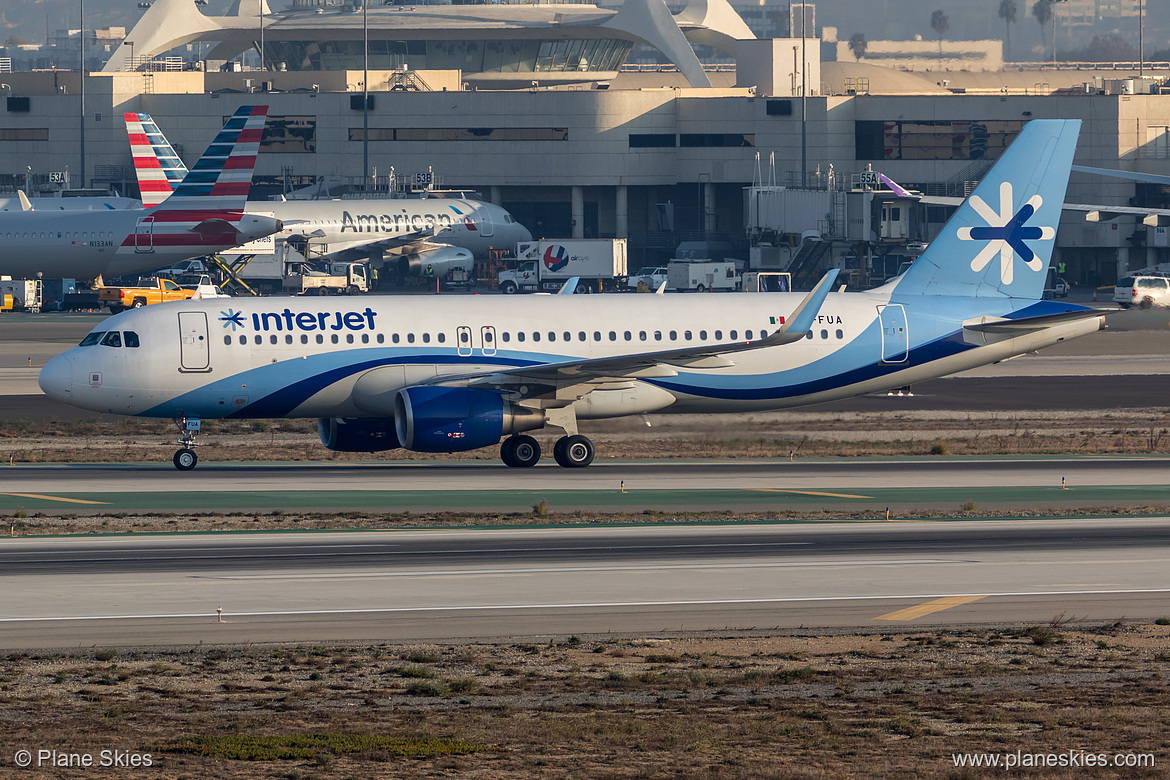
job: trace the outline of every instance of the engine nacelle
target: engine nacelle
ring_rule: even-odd
[[[464,248],[444,245],[410,254],[404,254],[399,261],[400,272],[403,276],[445,278],[453,269],[462,269],[469,275],[474,267],[474,258],[472,252]]]
[[[378,452],[401,448],[392,418],[319,418],[318,423],[319,436],[323,445],[329,450],[344,452]]]
[[[543,411],[518,407],[506,401],[497,393],[484,390],[430,386],[417,386],[400,390],[396,396],[394,422],[398,440],[405,449],[420,452],[461,452],[496,444],[506,435],[543,427],[545,422]]]

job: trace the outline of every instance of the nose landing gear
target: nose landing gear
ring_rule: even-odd
[[[173,458],[174,465],[178,470],[187,471],[194,469],[198,462],[198,457],[194,450],[198,443],[194,440],[200,429],[201,421],[197,418],[188,418],[184,417],[176,421],[181,431],[181,436],[178,444],[183,448],[176,452]]]

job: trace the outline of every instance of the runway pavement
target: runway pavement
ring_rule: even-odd
[[[805,525],[755,525],[290,534],[258,534],[0,540],[0,581],[6,596],[0,611],[0,648],[288,641],[446,641],[510,636],[736,630],[853,629],[860,627],[1049,621],[1055,615],[1093,619],[1153,619],[1170,614],[1170,519],[1116,519]]]
[[[732,461],[599,462],[577,471],[549,464],[519,471],[496,463],[443,462],[250,463],[206,463],[193,472],[179,472],[169,464],[20,464],[4,468],[5,483],[0,488],[0,511],[68,511],[73,513],[310,510],[530,512],[534,503],[546,499],[551,511],[600,509],[619,511],[779,510],[796,506],[867,509],[927,507],[953,509],[970,500],[982,509],[1002,506],[1016,508],[1170,503],[1170,458],[1149,456],[1009,457],[927,459],[915,458],[868,458],[803,461]]]

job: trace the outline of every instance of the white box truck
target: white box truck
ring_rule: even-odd
[[[0,309],[37,313],[41,311],[43,294],[43,284],[41,280],[30,280],[20,279],[14,280],[8,276],[0,276]]]
[[[667,289],[673,291],[686,291],[693,290],[699,292],[714,290],[730,291],[738,289],[741,281],[736,268],[736,263],[732,261],[672,261],[667,266]]]
[[[518,266],[514,269],[500,272],[498,276],[499,289],[506,294],[541,291],[556,292],[569,279],[575,277],[579,279],[575,292],[586,293],[613,291],[624,285],[627,274],[627,239],[570,239],[523,242],[517,245]]]

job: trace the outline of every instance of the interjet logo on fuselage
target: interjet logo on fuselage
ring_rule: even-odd
[[[996,255],[1000,255],[1000,276],[1002,284],[1009,285],[1014,281],[1014,258],[1017,253],[1031,271],[1040,272],[1044,265],[1024,240],[1052,240],[1056,234],[1055,228],[1050,226],[1029,226],[1025,224],[1044,203],[1040,194],[1033,195],[1018,211],[1014,210],[1013,188],[1011,182],[1001,182],[999,211],[994,210],[979,196],[972,196],[969,201],[972,207],[987,223],[987,227],[962,227],[957,230],[958,239],[972,241],[983,240],[988,242],[971,262],[971,269],[976,272],[982,271]]]
[[[346,330],[357,331],[374,329],[375,312],[368,306],[364,311],[294,312],[287,307],[281,312],[272,312],[252,313],[250,319],[253,330],[257,332],[305,331]],[[225,328],[231,328],[233,332],[238,328],[246,327],[244,313],[230,309],[221,313],[219,320]]]

